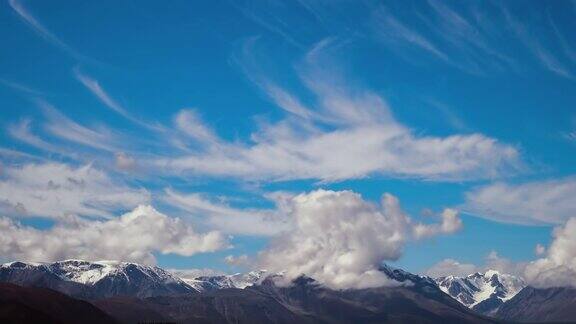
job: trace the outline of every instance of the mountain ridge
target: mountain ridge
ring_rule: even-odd
[[[222,276],[208,276],[194,278],[195,283],[200,283],[201,287],[194,288],[191,281],[177,278],[161,268],[109,261],[90,262],[79,260],[66,260],[49,264],[14,262],[0,266],[0,281],[14,281],[21,285],[48,288],[62,292],[70,296],[89,301],[118,321],[127,323],[153,321],[191,323],[248,323],[265,322],[288,323],[349,323],[368,322],[391,323],[402,322],[411,323],[487,323],[495,321],[479,316],[440,290],[432,278],[413,274],[384,264],[380,270],[393,280],[398,281],[398,285],[370,288],[333,290],[304,275],[292,281],[286,286],[281,274],[269,275],[264,271]],[[169,287],[157,287],[158,282]]]

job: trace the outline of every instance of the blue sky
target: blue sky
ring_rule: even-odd
[[[148,248],[159,265],[171,268],[213,268],[232,272],[247,265],[223,262],[226,256],[255,258],[282,229],[274,217],[291,217],[279,207],[286,198],[320,189],[354,191],[370,204],[377,205],[385,192],[394,195],[414,222],[433,224],[445,208],[458,209],[463,228],[422,240],[407,239],[401,255],[393,263],[419,273],[446,258],[480,265],[491,251],[517,262],[534,260],[536,244],[550,244],[552,229],[576,214],[572,200],[576,192],[576,45],[576,3],[568,1],[413,1],[172,1],[167,4],[153,1],[35,1],[13,0],[1,2],[0,105],[1,212],[21,229],[37,229],[36,236],[75,217],[87,222],[107,222],[145,202],[172,219],[178,218],[197,233],[220,232],[228,243],[201,251],[173,252],[164,241]],[[77,257],[86,255],[64,245],[51,256]],[[3,259],[42,256],[41,252],[19,254],[5,249]],[[81,184],[69,190],[57,183],[79,176]]]

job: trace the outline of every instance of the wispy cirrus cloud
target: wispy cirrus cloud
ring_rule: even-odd
[[[273,209],[235,208],[223,202],[216,201],[198,193],[180,193],[170,189],[166,189],[165,194],[162,199],[167,203],[203,220],[206,224],[219,230],[225,233],[245,235],[270,236],[275,235],[287,229],[289,221],[286,215],[286,211],[281,208]],[[280,199],[277,206],[281,207]]]
[[[30,118],[25,118],[14,124],[9,125],[7,129],[9,135],[18,140],[31,146],[46,152],[55,153],[66,156],[74,156],[75,154],[66,150],[59,146],[46,141],[42,138],[34,133],[32,127],[33,122]]]
[[[397,41],[401,41],[426,51],[446,62],[450,63],[451,61],[448,56],[431,41],[416,30],[403,23],[386,8],[383,5],[374,12],[374,20],[377,28],[383,37],[382,40],[387,41],[393,39]]]
[[[522,23],[511,13],[504,7],[502,7],[503,15],[508,26],[518,37],[518,38],[529,50],[532,55],[539,61],[542,66],[552,72],[564,77],[573,79],[574,76],[569,67],[562,62],[560,60],[552,51],[542,44],[541,40],[532,33],[527,26]]]
[[[60,112],[55,107],[44,101],[38,101],[39,105],[44,112],[47,118],[47,122],[45,125],[45,129],[50,133],[55,136],[65,140],[93,148],[110,152],[119,151],[115,144],[116,141],[110,131],[102,128],[97,130],[86,127],[72,120]]]
[[[323,181],[333,181],[370,176],[375,174],[394,177],[407,177],[443,180],[498,177],[506,171],[520,170],[521,165],[517,148],[481,134],[455,135],[446,137],[420,136],[396,120],[391,109],[383,98],[369,89],[357,86],[348,78],[334,71],[334,63],[321,54],[329,44],[322,42],[322,47],[315,46],[298,67],[298,76],[306,88],[315,98],[313,105],[305,107],[297,97],[284,88],[267,88],[266,77],[258,73],[249,77],[281,108],[289,113],[285,118],[273,123],[262,123],[246,142],[219,140],[215,143],[216,132],[194,117],[194,136],[210,139],[206,148],[186,154],[161,158],[152,163],[170,172],[216,177],[233,177],[256,181],[265,180],[275,181],[301,179],[315,179]],[[255,73],[247,68],[246,73]],[[328,64],[331,68],[325,68],[323,64]]]
[[[466,193],[466,202],[464,206],[464,210],[475,215],[502,222],[533,225],[538,224],[561,224],[576,214],[576,206],[573,199],[576,195],[576,177],[570,177],[558,179],[526,182],[517,184],[513,184],[502,182],[495,183],[479,187]]]
[[[449,2],[431,0],[418,4],[408,13],[390,10],[384,5],[377,6],[373,11],[372,24],[376,37],[390,49],[411,62],[420,62],[410,49],[418,49],[443,62],[471,74],[484,75],[497,71],[521,72],[534,67],[542,68],[561,77],[574,79],[573,64],[575,51],[565,38],[552,17],[545,8],[538,12],[530,12],[523,15],[510,8],[510,4],[499,3],[480,7],[471,3],[459,3],[455,6]]]
[[[134,117],[127,109],[111,96],[104,89],[100,84],[99,81],[91,77],[86,74],[81,72],[79,68],[75,68],[74,73],[75,77],[99,100],[107,107],[125,118],[130,121],[142,127],[155,131],[165,131],[159,124],[151,124],[143,121],[138,118]]]
[[[9,0],[8,2],[10,6],[19,16],[23,21],[35,31],[44,39],[50,43],[56,46],[75,59],[81,61],[95,61],[80,53],[70,45],[63,41],[40,22],[23,4],[21,0]]]
[[[37,89],[34,89],[26,85],[6,79],[0,78],[0,84],[5,86],[16,91],[27,94],[27,95],[42,96],[47,94]]]

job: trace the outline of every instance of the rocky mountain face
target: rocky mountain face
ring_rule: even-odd
[[[489,270],[483,273],[478,272],[464,277],[449,276],[438,278],[435,281],[440,289],[464,305],[484,315],[495,315],[501,305],[513,297],[526,286],[525,282],[520,278],[512,275],[500,273],[494,270]]]
[[[567,287],[549,288],[540,288],[526,287],[511,299],[504,303],[498,310],[495,315],[497,318],[510,321],[527,322],[555,322],[559,323],[576,322],[576,288]]]

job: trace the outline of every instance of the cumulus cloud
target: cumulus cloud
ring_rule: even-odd
[[[485,259],[485,264],[483,270],[488,270],[490,269],[498,271],[502,273],[511,274],[520,277],[524,277],[524,273],[527,263],[525,262],[517,262],[501,256],[495,251],[491,251]]]
[[[142,205],[120,217],[104,221],[93,221],[72,217],[63,222],[58,223],[49,229],[42,230],[22,225],[8,218],[0,218],[0,254],[5,258],[15,260],[40,261],[52,261],[73,258],[92,260],[107,259],[129,261],[150,264],[155,264],[154,253],[171,254],[190,256],[199,253],[216,251],[227,247],[226,239],[219,232],[196,233],[190,225],[177,218],[171,218],[157,211],[151,206]]]
[[[565,225],[559,227],[554,230],[552,242],[546,251],[541,251],[545,256],[530,263],[526,266],[525,276],[528,283],[533,286],[538,287],[554,287],[569,286],[576,287],[576,217],[568,219]]]
[[[21,166],[6,166],[0,178],[0,210],[9,214],[55,218],[61,218],[71,215],[106,217],[112,217],[111,212],[122,208],[132,208],[149,200],[149,193],[143,189],[134,189],[121,182],[113,180],[105,173],[89,164],[84,166],[74,167],[58,163],[48,163],[38,164],[31,163]]]
[[[441,215],[442,221],[440,224],[415,224],[414,231],[417,238],[422,238],[434,236],[440,234],[448,234],[453,233],[459,231],[462,227],[462,220],[458,216],[458,211],[448,208],[443,211]]]
[[[260,266],[274,272],[283,272],[286,279],[290,280],[303,274],[311,277],[332,288],[362,288],[397,284],[377,269],[384,260],[396,260],[401,254],[406,241],[417,236],[414,230],[414,222],[401,210],[398,198],[385,193],[379,206],[364,200],[359,194],[349,191],[332,191],[318,190],[293,197],[289,203],[289,215],[293,221],[293,226],[277,237],[269,248],[260,254]]]
[[[576,215],[576,204],[573,203],[576,196],[576,177],[569,177],[564,179],[528,182],[520,184],[496,183],[474,189],[466,194],[465,210],[478,216],[504,222],[523,224],[562,224],[569,218]]]

